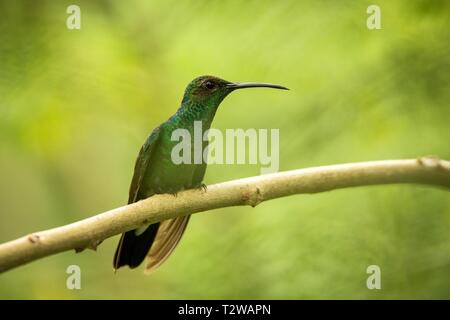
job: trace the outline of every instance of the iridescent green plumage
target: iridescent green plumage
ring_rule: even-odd
[[[218,107],[222,101],[228,94],[237,89],[252,87],[269,87],[281,89],[287,89],[281,86],[261,83],[232,83],[213,76],[202,76],[193,80],[187,87],[180,107],[176,113],[165,122],[153,130],[142,147],[138,156],[130,189],[128,203],[132,203],[160,193],[175,193],[182,190],[201,187],[206,168],[206,163],[196,164],[192,160],[191,164],[175,164],[172,160],[171,155],[173,148],[180,142],[171,140],[172,132],[177,129],[187,129],[193,137],[194,121],[201,121],[203,131],[209,129]],[[163,263],[174,249],[181,238],[189,219],[189,215],[154,224],[124,233],[120,241],[114,257],[114,269],[127,265],[132,268],[137,267],[148,255],[147,271],[153,270]],[[205,141],[203,148],[208,145]]]

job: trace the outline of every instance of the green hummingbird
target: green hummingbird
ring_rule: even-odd
[[[150,197],[155,194],[170,193],[175,194],[181,190],[204,187],[202,182],[204,177],[207,165],[203,160],[201,164],[174,163],[171,158],[172,149],[179,142],[171,140],[172,132],[177,129],[187,129],[193,137],[194,121],[201,121],[203,130],[209,129],[218,107],[225,97],[235,90],[244,88],[265,87],[288,90],[286,87],[274,84],[253,82],[235,83],[224,80],[214,76],[200,76],[190,82],[186,89],[180,106],[176,113],[163,123],[152,131],[141,148],[135,164],[134,173],[129,191],[128,204]],[[139,266],[147,255],[146,272],[151,272],[161,265],[171,254],[180,240],[187,226],[190,214],[141,227],[122,234],[115,253],[113,264],[115,269],[128,265],[131,269]],[[203,143],[203,149],[207,147],[208,143],[207,141]]]

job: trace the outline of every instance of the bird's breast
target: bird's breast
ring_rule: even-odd
[[[150,190],[154,193],[174,193],[186,189],[191,188],[193,183],[192,183],[195,170],[198,165],[191,162],[189,163],[176,163],[173,158],[172,152],[177,143],[176,141],[172,141],[165,139],[158,147],[155,153],[150,160],[149,167],[144,178],[144,182],[146,190]]]

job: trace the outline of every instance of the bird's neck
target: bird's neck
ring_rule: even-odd
[[[196,103],[191,102],[187,102],[182,105],[179,109],[175,115],[182,123],[186,125],[190,125],[194,123],[194,121],[201,121],[204,128],[209,128],[216,113],[217,107],[211,106],[206,106]]]

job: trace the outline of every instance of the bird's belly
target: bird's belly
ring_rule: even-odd
[[[169,158],[169,161],[162,160],[157,165],[156,163],[152,166],[152,170],[145,176],[144,181],[145,189],[150,190],[154,193],[175,193],[182,190],[187,189],[192,187],[192,181],[195,169],[195,165],[191,164],[183,164],[175,165]]]

